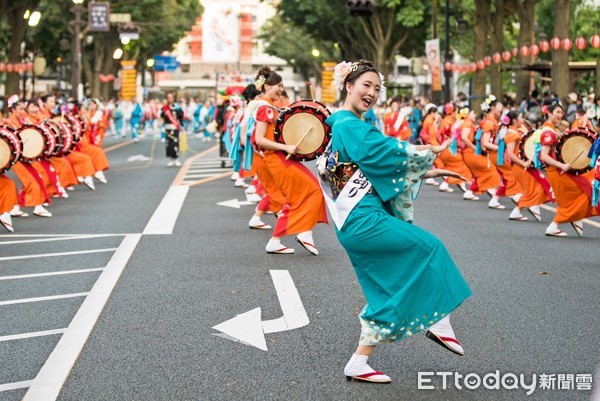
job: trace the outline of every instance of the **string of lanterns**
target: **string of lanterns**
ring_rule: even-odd
[[[460,73],[475,72],[490,67],[492,63],[497,64],[504,62],[509,62],[512,58],[520,55],[526,57],[531,55],[536,56],[541,52],[545,53],[552,49],[557,50],[562,49],[566,51],[570,51],[574,43],[578,50],[583,51],[587,46],[587,40],[583,37],[578,37],[574,42],[568,38],[562,39],[555,37],[550,40],[544,40],[537,44],[535,43],[529,46],[525,45],[518,48],[514,47],[511,51],[507,50],[495,53],[491,56],[486,56],[482,59],[475,62],[464,64],[455,64],[448,61],[444,63],[444,67],[447,71],[451,71]],[[589,38],[589,43],[592,48],[600,48],[600,35],[595,34]]]
[[[10,63],[0,62],[0,73],[5,72],[5,71],[9,73],[21,73],[34,70],[33,69],[33,62],[15,63]]]

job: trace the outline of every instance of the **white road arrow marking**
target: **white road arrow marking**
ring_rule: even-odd
[[[271,275],[283,314],[283,316],[277,319],[261,321],[261,308],[256,308],[244,313],[213,327],[213,329],[220,331],[235,340],[262,350],[267,351],[265,334],[296,329],[308,325],[310,321],[303,306],[302,302],[289,271],[285,270],[270,270]]]
[[[151,159],[150,158],[140,154],[138,155],[133,155],[127,158],[127,162],[143,161],[147,161]]]
[[[226,201],[218,202],[217,205],[223,206],[240,209],[240,206],[245,205],[251,205],[255,204],[255,203],[247,201],[238,201],[238,199],[232,199]]]

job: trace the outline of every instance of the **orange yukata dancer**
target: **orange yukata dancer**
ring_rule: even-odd
[[[272,178],[286,198],[286,202],[277,220],[273,235],[266,247],[268,253],[288,254],[294,253],[294,249],[284,246],[280,240],[282,236],[297,234],[296,239],[306,250],[314,255],[319,254],[313,239],[312,228],[319,223],[327,223],[325,201],[316,177],[300,162],[286,159],[286,155],[296,153],[296,145],[285,145],[274,141],[275,120],[279,111],[273,106],[279,99],[283,91],[283,84],[281,76],[268,67],[263,67],[259,70],[255,85],[263,94],[262,99],[271,104],[261,106],[257,109],[256,126],[254,134],[254,143],[264,151],[264,162]]]
[[[462,109],[460,114],[455,113],[454,107],[451,103],[447,103],[444,107],[444,111],[446,115],[442,121],[438,135],[442,142],[454,139],[456,142],[455,155],[449,147],[443,150],[438,156],[442,161],[446,169],[459,174],[471,182],[473,175],[463,160],[462,152],[464,145],[460,136],[460,128],[462,121],[468,113],[468,109]],[[463,198],[467,200],[477,200],[475,195],[467,188],[465,183],[460,179],[452,177],[446,177],[440,186],[438,191],[447,192],[453,192],[449,185],[457,185],[464,192]]]
[[[39,174],[29,162],[19,161],[12,168],[22,185],[18,198],[19,204],[15,206],[10,214],[15,217],[26,217],[27,213],[21,211],[20,206],[30,207],[34,207],[33,214],[40,217],[52,217],[52,214],[42,205],[45,203],[51,203],[42,178]],[[4,123],[14,129],[17,129],[26,123],[26,113],[24,103],[20,101],[17,95],[13,95],[8,99],[7,104],[10,113]]]
[[[558,224],[570,223],[579,237],[583,235],[583,218],[600,215],[600,206],[595,207],[591,206],[593,170],[585,174],[575,175],[568,173],[571,168],[569,164],[558,162],[555,147],[560,135],[556,127],[562,120],[565,113],[559,99],[552,99],[541,108],[548,118],[543,125],[540,140],[542,147],[540,154],[540,160],[547,165],[547,174],[556,198],[557,212],[545,233],[547,236],[564,237],[568,234],[558,228]]]
[[[498,121],[501,116],[503,109],[502,103],[498,102],[494,96],[490,95],[482,105],[482,109],[488,113],[481,125],[482,131],[481,142],[482,148],[486,150],[488,159],[496,169],[501,178],[501,184],[493,193],[492,198],[488,204],[489,208],[502,210],[506,207],[499,202],[499,197],[510,196],[513,202],[517,203],[521,195],[522,191],[521,187],[514,174],[511,167],[508,163],[498,164],[498,144],[496,143],[499,127]]]
[[[8,232],[14,232],[10,211],[18,204],[18,200],[16,184],[8,177],[3,172],[0,176],[0,223]]]
[[[81,113],[86,123],[86,128],[82,138],[77,147],[77,149],[91,157],[95,172],[93,176],[103,184],[108,183],[103,172],[109,169],[109,163],[105,153],[101,147],[104,128],[103,125],[103,114],[99,107],[102,103],[96,99],[90,99],[87,105],[87,111],[83,107]]]
[[[482,194],[493,190],[501,184],[501,179],[494,166],[489,163],[487,156],[483,155],[477,154],[477,150],[475,138],[476,128],[476,111],[470,110],[462,122],[461,127],[461,138],[465,147],[464,148],[462,154],[465,164],[471,172],[473,177],[471,184],[469,188],[474,194]]]
[[[541,221],[541,216],[540,205],[555,199],[549,182],[537,169],[533,168],[531,160],[522,160],[519,156],[519,149],[517,145],[521,138],[522,134],[523,121],[522,114],[517,111],[511,111],[505,116],[508,127],[505,139],[506,145],[506,156],[510,161],[513,172],[520,184],[523,191],[521,196],[516,206],[510,214],[509,219],[517,221],[525,221],[529,219],[522,214],[522,209],[527,208],[531,214],[537,221]]]
[[[49,161],[56,171],[61,185],[64,188],[71,188],[75,185],[79,184],[76,173],[70,161],[65,156],[54,156],[49,159]],[[39,113],[42,121],[53,117],[53,111],[56,105],[54,95],[44,95],[38,103],[40,104]],[[67,198],[68,194],[66,191],[62,193],[62,197]]]
[[[424,117],[422,128],[419,136],[423,145],[439,145],[437,138],[438,131],[438,127],[441,121],[439,113],[435,104],[429,103],[424,107],[425,119]],[[434,178],[427,178],[424,184],[437,186],[439,184]],[[436,158],[434,165],[435,168],[443,168],[444,166],[442,161],[440,158]]]

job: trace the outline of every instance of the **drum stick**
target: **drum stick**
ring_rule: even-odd
[[[303,142],[313,128],[312,125],[300,139],[297,143],[296,146],[297,147]],[[292,155],[291,153],[286,156],[286,160],[290,160],[289,159]]]
[[[313,101],[317,101],[316,100],[315,90],[311,83],[310,88],[311,97]]]

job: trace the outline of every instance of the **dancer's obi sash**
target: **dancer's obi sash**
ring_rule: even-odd
[[[165,115],[169,121],[169,123],[165,124],[165,129],[168,130],[178,130],[180,129],[178,120],[176,119],[171,110],[169,106],[163,106],[163,111]]]
[[[355,163],[337,163],[337,152],[331,153],[327,152],[318,157],[317,162],[317,166],[319,173],[321,188],[323,192],[327,207],[338,230],[341,230],[350,213],[364,196],[369,193],[376,193],[371,183],[361,171]]]

